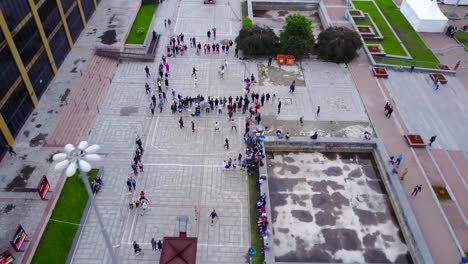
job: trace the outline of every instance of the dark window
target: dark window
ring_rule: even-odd
[[[34,108],[32,102],[28,93],[22,81],[7,101],[0,111],[4,118],[11,133],[14,137],[18,134],[21,128]]]
[[[40,7],[38,11],[40,19],[41,19],[46,36],[49,37],[52,32],[59,23],[60,22],[60,18],[57,6],[56,5],[56,1],[54,0],[46,0],[42,6]]]
[[[46,89],[53,77],[53,74],[50,65],[50,63],[44,50],[38,59],[31,68],[28,73],[30,79],[36,94],[39,99]]]
[[[20,75],[19,71],[7,45],[0,52],[0,99],[2,99],[9,89],[17,79]]]
[[[54,58],[57,68],[59,68],[69,51],[70,50],[66,37],[63,27],[60,27],[60,28],[55,35],[50,41],[50,45]]]
[[[20,30],[14,37],[14,41],[19,52],[22,60],[25,66],[28,64],[37,52],[42,46],[42,42],[39,36],[35,22],[33,19],[30,19]]]
[[[0,29],[0,43],[1,45],[4,40],[5,40],[3,35]]]
[[[67,12],[72,5],[75,1],[76,0],[61,0],[62,6],[65,14],[66,12],[67,14]]]
[[[10,30],[11,31],[25,18],[28,13],[30,13],[30,7],[27,0],[0,0],[0,8],[3,12],[5,19]]]
[[[85,17],[88,22],[90,18],[94,11],[94,5],[93,0],[81,0],[82,5],[84,12]]]
[[[81,18],[79,11],[79,8],[76,6],[72,12],[70,14],[67,19],[67,23],[70,31],[71,36],[74,42],[77,40],[83,28],[83,26]]]

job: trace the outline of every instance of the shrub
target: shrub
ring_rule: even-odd
[[[350,29],[342,27],[331,27],[320,33],[318,37],[319,57],[325,60],[338,63],[346,63],[352,60],[356,55],[356,51],[362,47],[362,43],[358,34]]]
[[[281,52],[286,54],[293,55],[298,58],[300,58],[308,54],[314,45],[314,38],[312,32],[312,25],[311,20],[302,15],[298,14],[294,14],[287,17],[286,21],[286,25],[284,26],[280,36],[281,42]]]
[[[271,28],[265,27],[261,27],[256,25],[252,25],[252,26],[241,29],[239,36],[235,40],[238,48],[246,54],[259,56],[264,55],[270,55],[275,54],[277,50],[277,46],[278,38],[275,34]]]

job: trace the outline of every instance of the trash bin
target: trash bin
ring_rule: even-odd
[[[289,56],[286,56],[286,61],[288,65],[294,65],[295,63],[295,57],[291,55],[287,55]]]
[[[286,60],[285,55],[279,54],[277,56],[277,61],[278,65],[285,64],[286,62]]]

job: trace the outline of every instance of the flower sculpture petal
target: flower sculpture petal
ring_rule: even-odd
[[[65,172],[66,176],[69,177],[73,176],[75,173],[77,169],[77,166],[76,161],[74,161],[70,163],[67,168]]]
[[[92,168],[90,162],[97,161],[101,159],[99,155],[94,153],[100,149],[100,145],[93,145],[89,146],[88,142],[84,141],[81,141],[76,149],[74,145],[70,144],[65,145],[64,149],[65,153],[58,153],[53,156],[53,161],[60,161],[56,164],[55,168],[57,171],[61,171],[65,170],[65,174],[69,177],[73,176],[78,168],[83,172],[89,172]]]

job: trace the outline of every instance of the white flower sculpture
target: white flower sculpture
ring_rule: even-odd
[[[67,177],[73,176],[78,168],[83,172],[88,172],[92,169],[90,162],[95,162],[100,160],[101,158],[98,154],[94,154],[100,149],[100,145],[94,145],[88,146],[88,141],[81,141],[76,149],[73,144],[66,144],[64,147],[64,153],[58,153],[53,156],[53,160],[58,162],[55,166],[56,171],[61,171],[65,170],[65,173]]]

